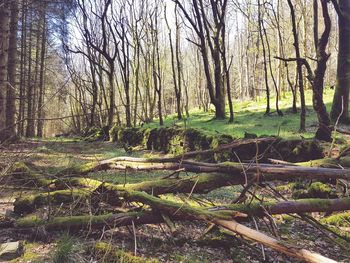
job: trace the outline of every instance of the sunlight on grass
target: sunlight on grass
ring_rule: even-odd
[[[229,134],[235,137],[244,137],[245,132],[249,133],[253,133],[259,136],[268,135],[278,135],[285,138],[300,138],[301,135],[307,138],[313,137],[317,124],[317,118],[312,106],[312,91],[308,89],[305,93],[306,97],[307,112],[306,117],[306,123],[307,133],[299,133],[300,113],[295,114],[291,113],[292,99],[292,94],[289,92],[283,95],[279,103],[280,107],[284,114],[282,117],[278,116],[274,108],[275,97],[271,99],[271,115],[265,116],[266,99],[261,98],[256,101],[252,101],[234,102],[235,122],[230,124],[225,120],[213,120],[214,114],[212,109],[208,114],[196,108],[190,112],[190,117],[185,120],[177,120],[175,115],[169,115],[165,120],[165,126],[171,126],[175,125],[190,128],[197,128],[205,131],[209,134]],[[328,88],[324,92],[324,101],[329,112],[330,109],[334,91]],[[148,127],[158,127],[158,123],[156,119],[155,121],[145,126]],[[300,106],[298,101],[298,108]]]

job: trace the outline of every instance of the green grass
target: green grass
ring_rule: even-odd
[[[275,98],[271,98],[271,110],[272,114],[265,116],[266,99],[260,99],[257,101],[234,102],[234,106],[235,118],[234,123],[230,124],[227,120],[213,120],[214,114],[213,110],[207,113],[197,109],[191,111],[190,116],[186,121],[182,120],[177,120],[176,115],[171,115],[164,119],[164,126],[171,126],[176,125],[182,127],[186,125],[187,128],[197,128],[205,131],[209,134],[229,134],[237,138],[244,137],[245,132],[249,133],[253,133],[259,136],[266,135],[279,135],[285,138],[300,138],[300,135],[307,138],[313,137],[316,129],[317,122],[317,118],[312,106],[312,91],[307,89],[306,94],[307,113],[306,116],[306,127],[307,131],[304,133],[299,133],[300,119],[300,113],[295,114],[291,113],[292,98],[292,94],[289,92],[284,95],[279,104],[285,116],[279,117],[275,110]],[[324,92],[324,101],[329,112],[331,105],[334,91],[328,88]],[[159,127],[158,121],[157,120],[144,126],[148,127]]]

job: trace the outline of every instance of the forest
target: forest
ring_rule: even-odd
[[[350,262],[350,118],[349,114],[350,70],[350,0],[0,0],[0,262],[23,263],[75,263],[112,262],[135,263],[164,262],[288,262]]]

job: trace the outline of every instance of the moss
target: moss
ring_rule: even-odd
[[[8,261],[11,263],[24,262],[41,263],[45,261],[40,257],[42,256],[35,251],[40,248],[41,244],[39,243],[30,243],[24,242],[23,246],[24,246],[24,253],[21,257]]]
[[[334,189],[329,185],[325,183],[319,182],[314,182],[308,186],[300,182],[294,182],[296,183],[291,183],[292,196],[294,199],[309,198],[337,198],[337,194],[335,189]]]
[[[147,144],[151,134],[151,130],[153,129],[147,128],[145,129],[143,129],[143,134],[142,145],[143,147],[147,148]]]
[[[118,142],[127,144],[131,146],[135,146],[140,145],[143,143],[143,130],[140,128],[125,128],[123,129],[119,129],[118,134]]]
[[[18,214],[28,213],[32,212],[37,208],[45,205],[54,204],[58,205],[62,203],[69,203],[75,200],[84,200],[90,196],[90,192],[83,190],[76,189],[74,190],[61,190],[53,192],[40,193],[35,195],[31,195],[24,197],[17,198],[14,203],[14,212]]]
[[[40,218],[35,215],[30,215],[20,218],[16,222],[16,227],[21,228],[30,228],[44,226],[49,230],[77,229],[81,229],[83,227],[87,227],[91,224],[100,225],[98,224],[104,225],[108,219],[113,218],[113,214],[105,214],[103,215],[98,215],[94,216],[86,215],[80,216],[76,216],[56,217],[48,221]]]
[[[40,174],[35,171],[30,165],[23,162],[19,162],[12,165],[12,166],[6,175],[6,176],[9,181],[8,183],[16,184],[20,184],[22,186],[28,186],[43,187],[48,186],[51,182],[52,181],[46,178],[45,178]]]
[[[109,130],[108,126],[103,126],[105,127],[91,127],[84,130],[86,131],[83,131],[83,136],[85,141],[93,142],[96,141],[102,141],[109,140]]]
[[[109,137],[111,142],[118,142],[119,140],[118,136],[119,130],[120,130],[123,128],[118,125],[114,125],[109,131]]]
[[[328,198],[332,196],[332,188],[328,185],[324,183],[318,182],[314,182],[308,187],[308,191],[310,195],[310,197],[323,198]]]
[[[174,137],[173,135],[169,141],[169,153],[175,155],[179,155],[187,151],[186,150],[184,143],[184,137],[181,135],[174,135]]]
[[[336,226],[345,227],[350,227],[350,212],[343,212],[345,213],[340,213],[332,215],[321,220],[322,223],[324,223]]]
[[[96,256],[100,263],[101,262],[111,263],[113,262],[134,263],[155,263],[159,262],[159,261],[155,259],[151,259],[135,256],[130,253],[120,249],[119,248],[108,243],[102,242],[97,242],[94,246],[94,251]]]
[[[221,134],[223,135],[217,135],[212,138],[210,146],[211,149],[215,149],[219,147],[221,145],[230,143],[233,141],[233,137],[229,135]],[[231,160],[235,159],[235,154],[231,151],[224,151],[226,152],[215,153],[214,156],[213,155],[215,161],[220,162]]]
[[[234,214],[231,210],[222,210],[213,212],[211,211],[195,207],[183,203],[179,203],[167,200],[161,199],[143,192],[135,191],[125,191],[124,196],[127,200],[138,201],[136,202],[141,202],[159,210],[163,210],[167,212],[172,213],[176,210],[178,215],[184,214],[186,216],[194,215],[197,219],[199,218],[205,220],[209,220],[215,218],[230,220]]]

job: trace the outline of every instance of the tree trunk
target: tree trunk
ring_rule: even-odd
[[[20,71],[20,76],[19,99],[19,107],[18,118],[19,122],[17,126],[17,131],[19,136],[23,136],[24,134],[24,128],[25,108],[25,104],[26,82],[26,74],[25,76],[27,60],[26,54],[27,50],[26,42],[27,36],[27,12],[26,7],[27,5],[26,0],[22,0],[21,9],[21,17],[22,15],[21,22],[21,48]]]
[[[11,11],[10,30],[9,39],[8,62],[8,73],[9,83],[7,87],[6,110],[6,128],[8,132],[11,136],[15,135],[15,123],[16,103],[15,105],[16,99],[16,75],[17,53],[17,35],[18,13],[18,7],[17,0],[11,0]]]
[[[267,60],[266,55],[265,41],[264,40],[262,27],[264,22],[263,21],[261,7],[260,0],[258,2],[258,11],[259,35],[261,40],[262,46],[263,55],[264,73],[265,84],[266,94],[266,109],[265,114],[269,114],[270,112],[270,92],[268,80]]]
[[[296,54],[297,64],[298,80],[300,96],[301,107],[300,122],[300,132],[305,131],[306,111],[305,97],[304,90],[303,72],[302,68],[303,64],[301,60],[300,48],[299,43],[299,38],[297,30],[297,25],[295,11],[293,4],[291,0],[287,0],[289,5],[290,9],[292,24],[292,28],[294,40],[295,54]]]
[[[8,135],[6,131],[6,92],[8,84],[7,82],[8,66],[9,30],[10,13],[9,4],[6,0],[2,5],[0,9],[0,142],[7,140]]]
[[[27,99],[27,121],[26,132],[25,136],[30,137],[34,136],[34,127],[33,110],[33,98],[34,96],[33,91],[32,70],[32,51],[33,45],[32,41],[33,27],[33,16],[32,12],[30,12],[29,17],[29,30],[28,34],[29,40],[26,40],[29,42],[27,58],[28,62],[27,81],[27,95],[25,99]]]
[[[44,93],[45,89],[44,85],[45,69],[45,65],[46,43],[46,36],[47,32],[46,25],[46,6],[44,3],[43,10],[41,11],[42,27],[41,47],[40,62],[39,84],[38,110],[37,114],[38,118],[37,123],[37,136],[42,138],[43,134],[43,128],[44,122],[42,119],[44,115]]]
[[[339,4],[340,10],[343,14],[338,18],[339,28],[339,46],[338,59],[337,78],[337,82],[335,90],[333,102],[330,116],[333,121],[335,121],[339,118],[340,123],[344,123],[349,122],[349,113],[348,113],[350,81],[350,19],[350,1],[346,0],[339,0]]]
[[[326,49],[328,44],[331,28],[331,19],[329,15],[328,8],[328,1],[322,0],[321,2],[324,20],[325,28],[323,33],[317,44],[317,67],[315,71],[315,78],[312,85],[313,91],[313,106],[317,114],[319,126],[315,138],[326,141],[332,141],[330,125],[330,119],[325,105],[323,100],[324,82],[324,78],[327,67],[327,63],[329,56],[326,52]]]

